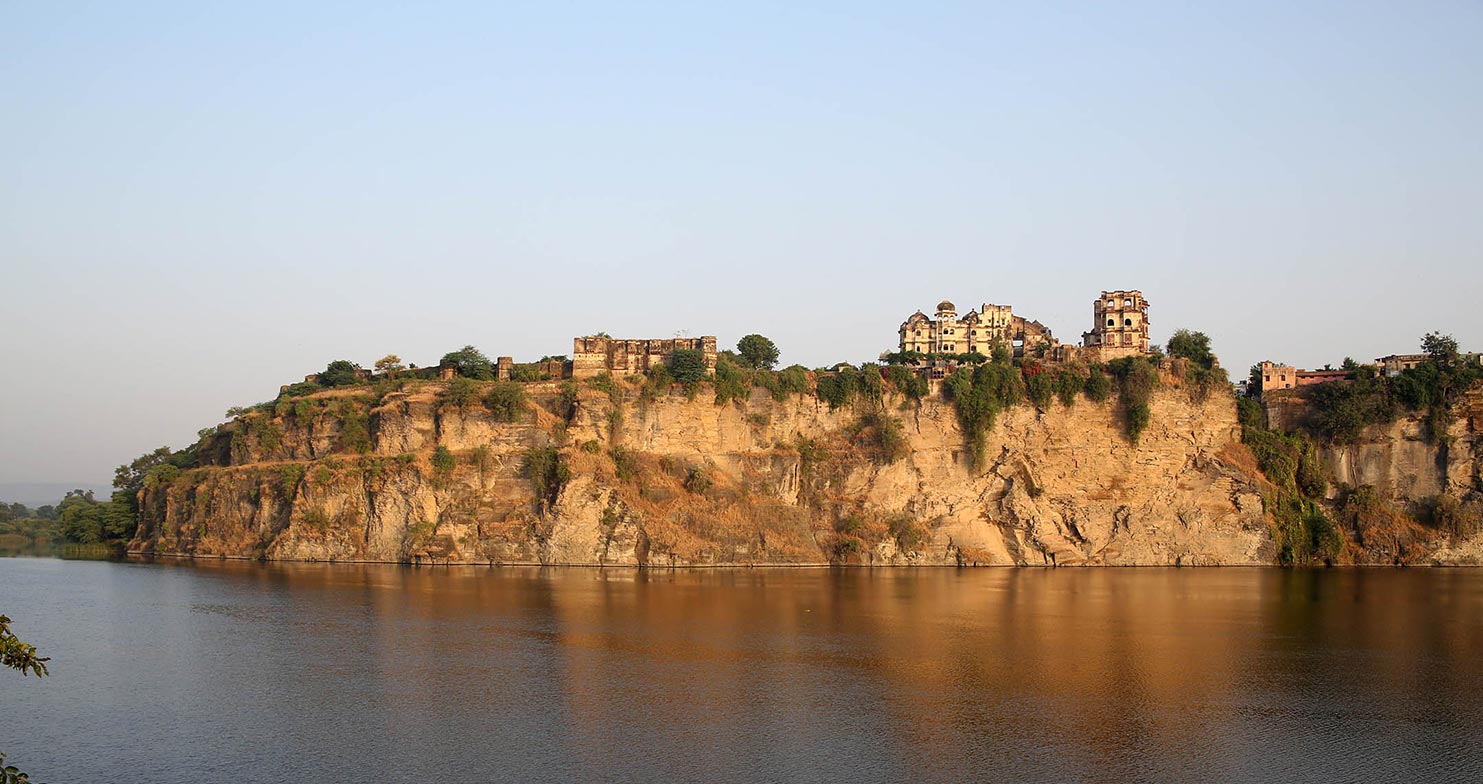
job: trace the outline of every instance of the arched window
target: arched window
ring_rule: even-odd
[[[1124,325],[1127,326],[1132,326],[1133,322],[1132,319],[1128,318],[1124,320]]]
[[[1111,327],[1116,325],[1115,324],[1115,319],[1108,318],[1107,322],[1107,326]]]

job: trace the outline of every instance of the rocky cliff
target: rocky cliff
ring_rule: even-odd
[[[1359,440],[1345,444],[1320,444],[1318,453],[1330,482],[1329,497],[1332,502],[1341,502],[1342,488],[1367,487],[1399,514],[1409,519],[1409,536],[1416,538],[1412,560],[1451,564],[1483,564],[1483,536],[1447,537],[1415,521],[1431,519],[1441,498],[1464,502],[1466,512],[1476,518],[1479,505],[1483,502],[1483,389],[1473,389],[1452,410],[1443,434],[1432,436],[1424,413],[1408,412],[1389,424],[1367,427]],[[1300,389],[1293,394],[1273,395],[1274,401],[1266,407],[1288,429],[1297,428],[1305,415]],[[1370,560],[1383,560],[1376,552]],[[1360,538],[1351,533],[1351,540]]]
[[[201,447],[202,466],[145,487],[132,552],[279,559],[411,562],[660,565],[861,563],[870,564],[1098,565],[1271,564],[1275,559],[1271,521],[1263,506],[1264,481],[1240,438],[1233,400],[1223,391],[1200,403],[1178,388],[1162,388],[1153,396],[1151,424],[1135,446],[1128,443],[1115,403],[1024,404],[1001,413],[977,462],[970,454],[953,405],[934,394],[918,402],[890,395],[878,406],[831,407],[810,394],[775,398],[759,388],[747,399],[716,406],[708,385],[689,395],[681,388],[656,395],[615,380],[602,385],[527,384],[519,410],[501,417],[475,399],[453,406],[442,383],[424,382],[377,397],[361,388],[284,401],[227,424]],[[905,446],[884,444],[882,429],[904,434]]]
[[[256,557],[275,559],[669,565],[855,562],[881,564],[1246,564],[1272,562],[1271,541],[1249,458],[1243,458],[1230,398],[1194,403],[1178,390],[1162,391],[1153,401],[1153,423],[1135,448],[1127,443],[1112,403],[1017,407],[1002,414],[974,468],[952,405],[934,396],[919,402],[887,397],[874,419],[854,406],[835,410],[811,395],[772,396],[759,389],[749,399],[715,406],[708,390],[643,396],[638,388],[615,382],[605,390],[586,385],[565,393],[555,384],[525,384],[530,398],[512,422],[503,422],[478,402],[450,406],[441,384],[427,383],[375,399],[358,392],[325,392],[229,422],[202,450],[205,465],[145,489],[133,552]],[[906,448],[886,455],[878,436],[879,417],[898,421]]]

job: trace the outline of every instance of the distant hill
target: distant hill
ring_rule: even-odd
[[[0,501],[7,503],[21,503],[33,509],[45,505],[54,505],[64,497],[66,493],[74,489],[91,490],[97,500],[106,500],[112,492],[111,486],[91,483],[4,482],[0,482]]]

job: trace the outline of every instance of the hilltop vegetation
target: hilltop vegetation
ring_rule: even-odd
[[[1239,399],[1243,438],[1271,483],[1266,504],[1277,522],[1281,562],[1293,564],[1332,563],[1347,560],[1346,546],[1351,543],[1384,551],[1402,563],[1422,557],[1425,541],[1440,535],[1459,539],[1473,536],[1483,529],[1483,497],[1473,490],[1460,498],[1446,492],[1413,502],[1411,509],[1397,508],[1369,485],[1351,486],[1332,481],[1320,456],[1324,450],[1360,444],[1373,428],[1391,426],[1406,412],[1423,417],[1426,441],[1439,448],[1438,460],[1446,462],[1452,413],[1468,389],[1483,379],[1483,366],[1462,360],[1455,339],[1433,332],[1420,341],[1428,359],[1394,376],[1381,375],[1376,368],[1345,359],[1348,381],[1321,383],[1291,391],[1303,404],[1303,413],[1294,432],[1283,432],[1267,427],[1261,405],[1251,397]]]

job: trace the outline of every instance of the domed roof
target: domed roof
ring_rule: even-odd
[[[937,304],[937,311],[956,311],[954,304],[949,301],[945,300]]]

